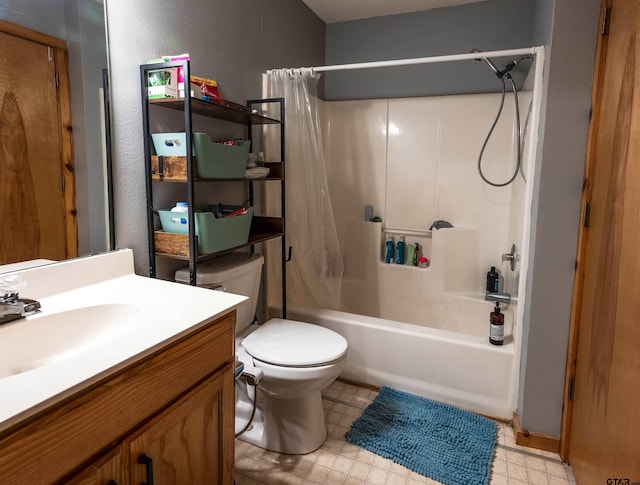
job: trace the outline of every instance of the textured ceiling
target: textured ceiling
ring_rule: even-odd
[[[421,11],[435,8],[446,7],[478,2],[483,0],[302,0],[306,5],[318,15],[325,23],[332,23],[367,18]]]

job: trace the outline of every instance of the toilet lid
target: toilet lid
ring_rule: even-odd
[[[242,341],[242,345],[251,356],[266,363],[290,367],[302,367],[326,365],[343,357],[347,350],[347,342],[345,338],[333,331],[317,325],[296,321],[274,318],[260,326]]]

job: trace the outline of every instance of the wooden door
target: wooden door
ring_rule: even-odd
[[[594,122],[591,132],[589,169],[587,181],[590,192],[590,218],[581,259],[583,275],[581,292],[578,298],[579,329],[575,365],[575,387],[569,441],[568,457],[578,484],[628,483],[640,482],[640,59],[640,3],[636,0],[608,0],[612,6],[608,39],[600,39],[601,69],[596,76]],[[614,482],[607,479],[626,479]]]
[[[206,381],[157,418],[139,435],[129,442],[130,483],[153,483],[157,485],[233,485],[234,447],[233,422],[235,400],[233,374],[232,368],[228,365],[225,371]],[[149,475],[153,474],[153,481]]]
[[[66,58],[67,52],[5,31],[14,29],[4,21],[0,35],[0,264],[39,258],[59,260],[77,255],[77,242],[74,193],[73,162],[70,146],[71,139],[67,76],[57,68]],[[16,28],[21,33],[27,29]],[[47,38],[39,33],[40,38]]]

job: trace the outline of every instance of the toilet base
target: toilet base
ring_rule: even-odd
[[[258,404],[251,428],[241,435],[239,439],[271,451],[287,454],[306,454],[314,451],[322,445],[327,437],[327,431],[322,403],[322,397],[320,391],[313,391],[303,398],[285,399],[270,397],[259,389]],[[237,407],[237,419],[245,422],[249,415],[250,407],[241,405]]]

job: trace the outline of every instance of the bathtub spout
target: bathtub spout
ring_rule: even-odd
[[[508,305],[511,301],[512,299],[510,294],[508,293],[489,292],[487,291],[485,296],[485,300],[489,301],[493,301],[503,303]]]

